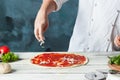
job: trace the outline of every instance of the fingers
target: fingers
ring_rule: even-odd
[[[34,32],[36,39],[40,42],[44,41],[46,39],[44,37],[41,29],[34,29]]]
[[[39,32],[37,28],[34,29],[34,34],[37,40],[40,41],[39,34]]]
[[[118,46],[119,48],[120,46],[120,37],[117,37],[116,42]]]
[[[39,27],[39,34],[38,37],[39,35],[39,40],[42,41],[44,41],[43,31],[42,27],[43,26]]]
[[[120,36],[116,36],[114,40],[114,44],[118,47],[120,47]]]
[[[40,15],[36,17],[34,28],[34,33],[36,38],[39,42],[43,42],[45,40],[44,35],[43,35],[46,30],[47,30],[48,24],[48,20],[47,15],[43,14],[40,14]]]

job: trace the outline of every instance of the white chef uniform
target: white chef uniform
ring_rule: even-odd
[[[113,51],[113,40],[115,36],[115,35],[119,34],[120,26],[120,21],[118,13],[118,10],[120,10],[120,0],[79,0],[79,8],[77,17],[75,25],[72,36],[70,41],[69,48],[68,52],[74,52],[72,51],[79,52],[89,52],[106,51]],[[61,8],[62,4],[66,2],[68,0],[54,0],[56,3],[58,7],[57,10],[59,10]]]

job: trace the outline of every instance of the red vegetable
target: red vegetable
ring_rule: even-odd
[[[10,48],[8,46],[4,45],[5,46],[0,46],[0,54],[5,54],[9,52],[10,52]]]

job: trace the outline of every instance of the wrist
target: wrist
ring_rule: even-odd
[[[43,0],[43,3],[41,7],[41,10],[47,14],[48,15],[52,12],[56,10],[57,8],[57,6],[55,2],[53,1],[55,0]]]
[[[41,7],[41,10],[40,8],[39,13],[45,15],[49,15],[47,13],[47,9]]]

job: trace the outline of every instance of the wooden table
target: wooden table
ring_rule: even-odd
[[[85,73],[97,71],[95,70],[100,69],[104,69],[108,70],[110,68],[107,66],[108,60],[107,56],[109,55],[109,56],[118,54],[120,52],[114,53],[115,52],[103,53],[79,53],[82,54],[88,57],[89,59],[89,63],[87,65],[71,68],[62,68],[64,69],[56,68],[57,69],[49,68],[42,68],[38,66],[34,65],[30,63],[30,58],[31,58],[35,55],[39,53],[40,52],[14,52],[19,55],[22,60],[15,62],[10,63],[13,70],[13,72],[9,74],[6,74],[0,75],[0,80],[86,80],[84,76],[85,74]]]

